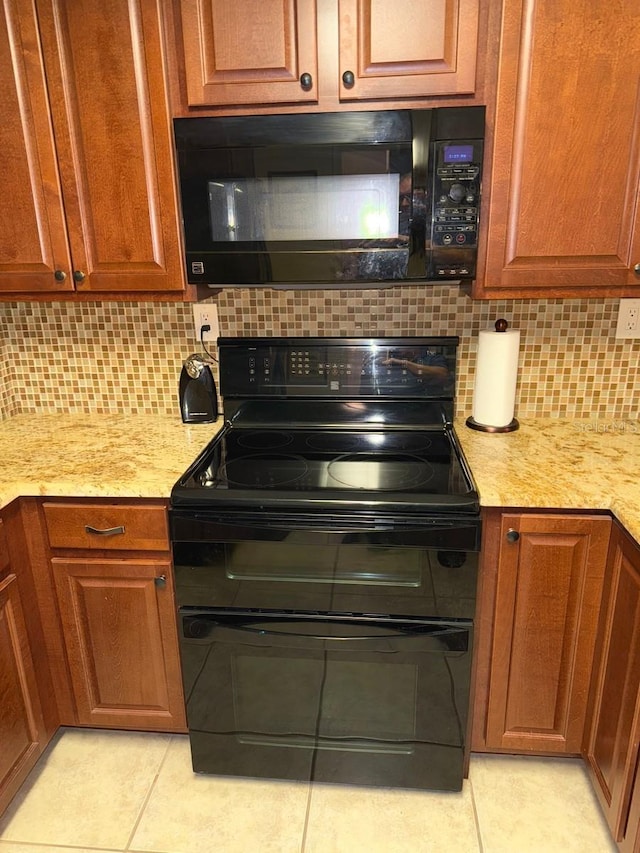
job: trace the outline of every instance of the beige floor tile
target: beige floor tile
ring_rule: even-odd
[[[171,739],[169,735],[66,729],[58,734],[0,822],[0,837],[2,841],[123,849],[127,844],[148,793],[164,758]]]
[[[130,847],[132,851],[153,851],[157,853],[192,853],[196,851],[223,853],[299,853],[301,848],[309,786],[304,783],[284,782],[212,776],[193,773],[187,736],[174,738]]]
[[[612,841],[583,764],[579,759],[559,759],[501,756],[471,756],[470,779],[477,812],[484,853],[600,853],[608,853],[617,849]]]
[[[466,782],[461,793],[444,793],[331,785],[313,785],[304,853],[415,853],[442,853],[445,849],[458,853],[477,853],[479,849],[469,786]]]

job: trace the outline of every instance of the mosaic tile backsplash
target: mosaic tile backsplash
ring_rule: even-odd
[[[460,337],[457,400],[457,415],[471,414],[478,330],[492,327],[496,318],[505,317],[512,327],[522,330],[515,415],[522,419],[534,416],[640,418],[640,342],[615,340],[614,333],[618,308],[618,299],[472,301],[454,285],[434,285],[359,291],[279,291],[268,289],[228,289],[217,295],[221,334],[278,336],[413,335],[456,335]],[[178,413],[177,386],[183,358],[200,349],[194,333],[192,306],[170,303],[16,303],[0,303],[0,420],[19,413],[58,412],[99,413]]]

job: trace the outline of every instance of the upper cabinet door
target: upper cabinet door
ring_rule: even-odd
[[[32,3],[27,0],[5,0],[0,6],[0,108],[2,116],[0,127],[0,173],[2,177],[2,191],[0,195],[0,291],[25,292],[73,290],[73,281],[69,274],[70,262],[63,205],[59,182],[37,23]]]
[[[591,0],[587,4],[568,0],[505,0],[501,41],[485,277],[473,293],[477,296],[594,295],[631,295],[640,278],[633,268],[640,263],[639,191],[640,179],[640,5],[637,0]]]
[[[158,8],[152,0],[36,0],[72,260],[72,273],[76,290],[110,292],[183,290],[178,236],[177,213]]]
[[[339,0],[340,82],[340,100],[410,97],[473,93],[475,89],[479,0],[404,0],[400,3],[387,0]]]
[[[188,106],[285,103],[313,103],[317,101],[317,68],[316,0],[228,0],[181,0],[185,68]]]

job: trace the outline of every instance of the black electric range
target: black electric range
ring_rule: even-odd
[[[457,338],[370,338],[220,339],[218,348],[225,426],[172,489],[170,517],[181,657],[193,767],[200,773],[449,790],[461,789],[468,748],[468,710],[481,524],[477,492],[452,427]]]

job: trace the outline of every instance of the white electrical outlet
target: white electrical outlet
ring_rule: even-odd
[[[619,310],[615,337],[619,339],[627,339],[640,338],[640,298],[630,298],[628,299],[620,299],[619,304]]]
[[[219,336],[219,327],[217,303],[195,303],[193,307],[195,331],[196,340],[212,341],[216,341]],[[209,330],[204,332],[201,337],[201,328],[206,325],[210,326]]]

